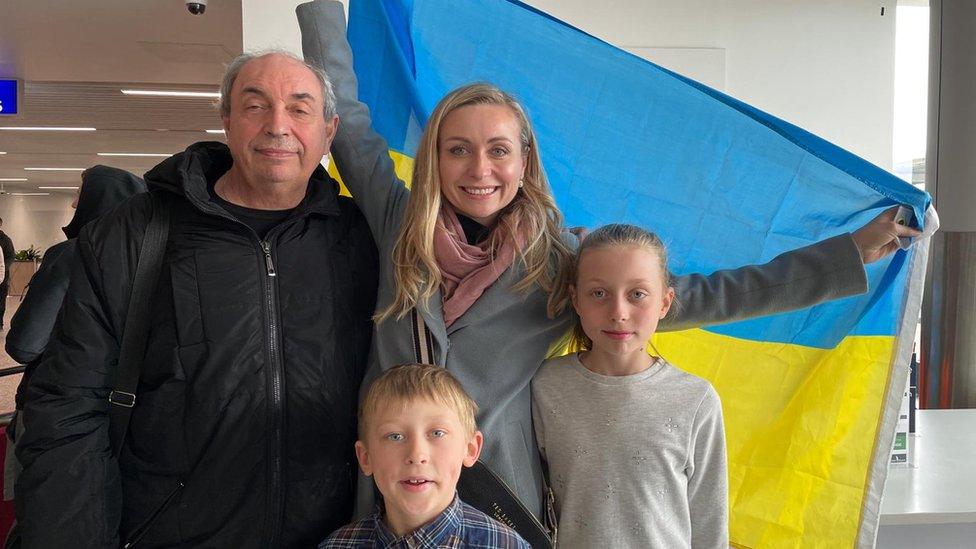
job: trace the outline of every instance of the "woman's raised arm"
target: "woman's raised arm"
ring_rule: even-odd
[[[781,254],[767,263],[717,271],[708,276],[696,274],[675,277],[676,300],[679,305],[677,312],[662,320],[659,330],[670,331],[730,322],[806,308],[827,301],[867,292],[867,280],[863,265],[878,260],[898,249],[897,240],[899,236],[918,237],[922,232],[894,223],[895,207],[884,212],[852,234],[844,234],[801,248]]]
[[[306,61],[324,69],[332,81],[337,101],[339,128],[331,148],[332,159],[336,162],[343,179],[368,222],[378,245],[397,227],[406,207],[409,191],[396,176],[386,140],[372,129],[369,108],[358,100],[358,83],[353,70],[352,53],[346,38],[345,18],[342,4],[335,1],[318,0],[297,6],[297,13],[302,36],[302,47]]]
[[[709,275],[692,274],[676,277],[675,284],[677,312],[662,320],[658,330],[670,331],[730,322],[804,308],[826,301],[862,293],[867,290],[867,280],[859,252],[850,234],[844,234],[815,244],[784,253],[764,264],[717,271]]]

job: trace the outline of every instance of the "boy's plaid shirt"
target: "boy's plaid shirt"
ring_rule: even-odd
[[[455,548],[478,548],[531,549],[529,544],[513,530],[467,504],[455,496],[452,503],[432,521],[406,536],[398,537],[382,521],[382,510],[380,506],[368,517],[339,529],[320,544],[319,549],[362,548],[366,547],[416,549]]]

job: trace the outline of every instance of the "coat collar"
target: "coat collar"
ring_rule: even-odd
[[[488,287],[485,291],[465,313],[455,321],[449,329],[445,325],[442,308],[442,295],[439,289],[418,309],[440,352],[436,359],[438,364],[446,364],[446,355],[449,349],[449,337],[461,330],[496,315],[508,307],[521,305],[529,295],[514,291],[512,287],[524,274],[517,259],[515,264],[509,267],[495,283]],[[403,319],[409,323],[409,319]]]
[[[219,214],[222,210],[210,201],[208,188],[234,164],[228,146],[219,142],[200,142],[190,146],[183,152],[166,159],[146,174],[146,181],[150,190],[160,190],[184,196],[199,209],[208,213]],[[318,166],[310,178],[306,196],[296,208],[296,214],[339,215],[338,198],[339,187],[322,166]]]
[[[520,260],[516,258],[515,262],[490,286],[485,291],[472,305],[468,310],[453,323],[449,329],[445,327],[445,332],[448,336],[468,326],[476,324],[489,317],[498,315],[500,311],[512,306],[520,306],[531,292],[518,292],[512,288],[524,275]],[[439,314],[440,325],[444,326],[443,315]],[[439,291],[436,297],[441,300]]]

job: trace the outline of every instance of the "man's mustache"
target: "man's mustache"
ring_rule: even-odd
[[[253,148],[258,150],[269,149],[273,149],[286,151],[294,153],[300,152],[301,148],[299,144],[290,140],[282,140],[276,139],[257,143],[252,146]]]

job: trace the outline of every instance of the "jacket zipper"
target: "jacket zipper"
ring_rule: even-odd
[[[249,226],[224,210],[212,207],[209,203],[200,201],[188,195],[190,202],[203,212],[223,218],[245,228],[254,238],[264,256],[263,262],[267,278],[264,284],[264,297],[268,312],[269,351],[270,365],[272,373],[271,382],[273,410],[272,417],[270,480],[269,510],[271,517],[271,523],[266,535],[269,542],[266,546],[275,547],[280,543],[282,521],[284,512],[283,481],[283,466],[284,428],[282,394],[283,394],[282,365],[283,360],[280,353],[280,335],[277,323],[276,278],[277,274],[273,258],[273,250],[269,237],[273,234],[278,234],[296,222],[298,218],[287,219],[269,231],[263,239]]]
[[[285,221],[270,230],[263,239],[246,224],[226,213],[217,214],[244,227],[255,237],[262,254],[266,277],[264,284],[264,299],[268,314],[268,337],[269,365],[271,369],[271,396],[272,406],[269,475],[269,504],[268,513],[272,519],[266,532],[269,547],[276,547],[280,544],[281,528],[284,510],[282,457],[284,441],[283,429],[282,374],[282,358],[280,354],[280,336],[277,321],[276,279],[277,273],[274,263],[270,236],[281,232],[285,226],[294,222]]]
[[[277,321],[276,278],[277,274],[274,264],[272,247],[267,237],[259,242],[263,253],[266,270],[265,297],[268,313],[269,351],[269,363],[271,370],[272,424],[271,451],[271,495],[271,524],[269,530],[269,546],[274,547],[279,544],[283,506],[283,473],[282,462],[283,430],[282,369],[279,340],[280,336]]]
[[[269,277],[275,277],[276,275],[271,252],[270,245],[267,241],[262,241],[261,244],[265,255],[265,259],[266,263],[267,273]]]

